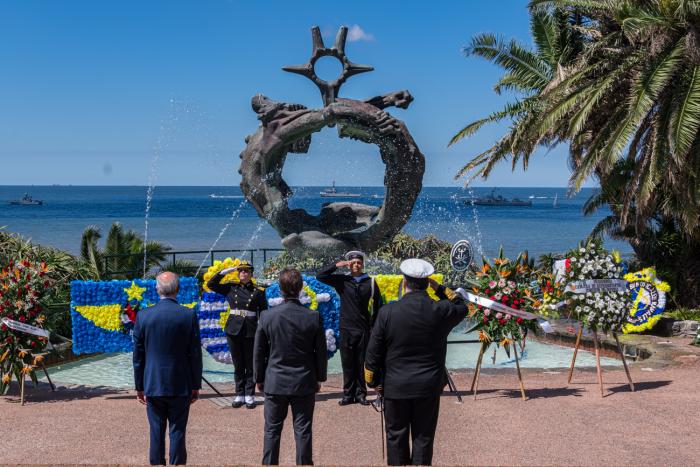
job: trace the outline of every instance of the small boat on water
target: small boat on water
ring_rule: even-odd
[[[319,193],[321,197],[325,197],[348,198],[358,198],[362,195],[358,193],[342,192],[338,191],[335,186],[335,181],[333,181],[332,187],[326,188]]]
[[[510,199],[506,198],[501,195],[495,195],[495,189],[489,196],[476,198],[475,199],[465,200],[465,204],[470,204],[480,206],[517,206],[526,207],[532,206],[532,200],[522,200],[518,198],[514,198]]]
[[[245,196],[241,195],[223,195],[213,194],[213,193],[209,195],[210,198],[217,199],[241,199]]]
[[[19,200],[11,200],[8,204],[15,205],[43,205],[43,201],[34,199],[27,193],[25,193],[23,197]]]

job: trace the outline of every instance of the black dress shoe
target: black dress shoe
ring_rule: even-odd
[[[254,409],[256,406],[256,404],[254,403],[246,403],[245,405],[247,409]]]
[[[345,406],[348,405],[353,404],[356,402],[354,398],[352,397],[344,397],[337,403],[341,406]]]
[[[361,396],[356,399],[356,400],[359,404],[365,406],[370,405],[370,403],[366,398],[365,396]]]
[[[244,402],[242,401],[238,401],[234,400],[232,403],[232,407],[235,408],[239,408],[243,406],[244,404]]]

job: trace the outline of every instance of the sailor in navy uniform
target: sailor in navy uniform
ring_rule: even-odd
[[[254,342],[259,316],[262,311],[268,309],[264,289],[254,285],[252,281],[253,266],[246,260],[236,267],[224,269],[210,279],[207,284],[211,290],[225,296],[229,304],[231,311],[224,328],[234,365],[235,395],[232,406],[238,408],[245,404],[247,408],[251,409],[255,408],[255,387],[253,358]],[[238,269],[239,282],[220,284],[224,276]]]
[[[399,266],[404,276],[405,293],[399,301],[384,305],[373,328],[366,355],[365,378],[370,387],[383,386],[386,423],[387,459],[389,465],[431,465],[433,454],[433,446],[439,411],[440,395],[447,381],[445,366],[448,333],[467,316],[467,306],[460,295],[428,278],[435,270],[430,263],[419,259],[408,259]],[[440,300],[436,302],[427,293],[428,286],[432,288]]]
[[[340,341],[339,345],[343,375],[343,398],[338,402],[342,406],[355,403],[365,405],[369,404],[366,398],[367,391],[363,373],[365,354],[371,330],[379,310],[383,304],[380,290],[374,279],[363,271],[365,255],[359,251],[351,251],[345,254],[345,260],[337,263],[328,265],[317,274],[317,280],[333,287],[339,295],[341,301],[340,320]],[[336,274],[336,269],[348,266],[350,274]]]

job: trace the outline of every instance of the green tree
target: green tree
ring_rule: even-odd
[[[487,176],[492,166],[507,157],[526,162],[538,146],[566,142],[569,146],[569,157],[572,173],[569,183],[572,191],[578,190],[586,179],[592,176],[600,180],[601,192],[588,202],[588,212],[607,203],[613,213],[597,229],[628,240],[641,260],[647,264],[661,263],[663,269],[670,267],[680,301],[691,306],[700,303],[700,214],[698,176],[700,158],[700,2],[693,0],[536,0],[531,3],[531,17],[567,15],[575,42],[570,60],[551,75],[547,84],[523,88],[524,101],[535,102],[532,108],[510,117],[513,126],[506,134],[507,146],[496,145],[484,154],[473,157],[464,169],[476,171],[475,175]],[[536,41],[538,53],[542,46]]]
[[[129,279],[144,276],[144,259],[146,272],[156,267],[160,267],[171,248],[163,243],[149,240],[144,247],[144,239],[134,230],[124,230],[120,223],[116,222],[111,226],[104,243],[104,248],[99,248],[98,243],[102,236],[99,227],[92,225],[87,227],[83,232],[81,240],[81,257],[84,262],[89,265],[96,277],[100,279]]]

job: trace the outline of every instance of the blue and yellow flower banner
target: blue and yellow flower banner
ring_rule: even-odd
[[[106,352],[131,352],[133,348],[131,332],[138,312],[157,303],[159,299],[155,287],[155,280],[138,280],[125,280],[103,281],[72,281],[71,286],[71,314],[73,334],[73,353],[78,354]],[[191,308],[197,308],[199,301],[199,288],[196,278],[186,277],[180,279],[180,290],[178,296],[178,302]]]

